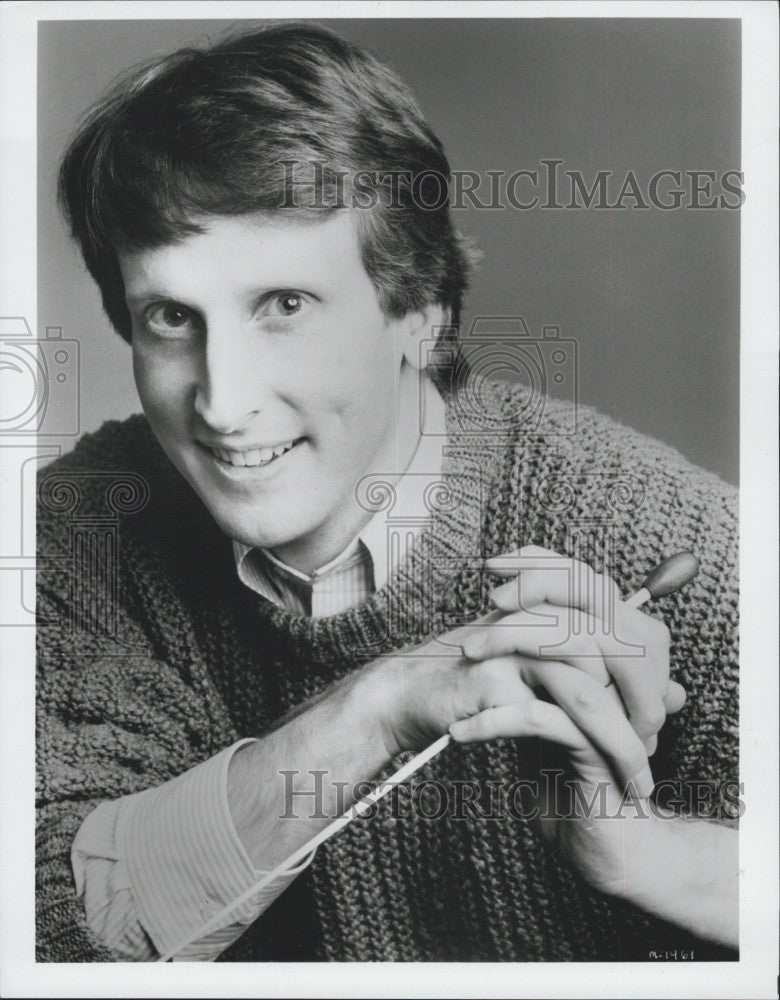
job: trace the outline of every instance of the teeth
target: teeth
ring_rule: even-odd
[[[223,449],[212,449],[219,459],[236,467],[257,467],[266,465],[292,448],[295,442],[291,441],[273,448],[258,449],[245,452],[240,452]]]

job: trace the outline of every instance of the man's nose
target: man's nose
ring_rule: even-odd
[[[262,384],[262,367],[252,348],[251,340],[242,329],[240,324],[214,325],[207,329],[206,343],[197,385],[194,404],[196,412],[210,428],[222,434],[240,431],[248,424],[255,413],[262,408],[266,390]]]

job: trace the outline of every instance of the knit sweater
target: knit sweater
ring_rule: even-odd
[[[671,673],[689,692],[683,711],[666,721],[652,765],[654,777],[717,782],[738,778],[736,491],[667,448],[584,408],[547,400],[541,414],[531,411],[521,389],[496,385],[482,391],[478,415],[463,395],[449,398],[442,488],[429,491],[431,522],[379,591],[357,608],[321,620],[295,616],[250,592],[237,579],[230,543],[160,449],[143,417],[108,423],[40,474],[38,527],[37,942],[40,961],[109,961],[117,959],[88,929],[70,868],[70,848],[81,822],[100,801],[158,786],[245,736],[259,736],[288,712],[370,659],[429,639],[485,612],[493,579],[481,569],[481,560],[532,543],[585,560],[630,594],[661,557],[686,548],[700,556],[701,572],[688,588],[648,606],[673,632]],[[320,849],[311,867],[224,953],[222,960],[484,960],[489,961],[648,960],[651,950],[690,947],[697,958],[726,956],[670,925],[585,886],[518,810],[448,810],[433,820],[443,788],[455,802],[454,781],[478,780],[487,799],[498,784],[539,776],[539,741],[522,739],[451,747],[427,764],[414,780],[436,779],[435,800],[399,815],[399,800],[384,799],[373,818],[354,821]],[[391,503],[391,493],[373,492],[377,503]]]

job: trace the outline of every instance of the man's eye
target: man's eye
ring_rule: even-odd
[[[271,315],[286,317],[292,316],[299,312],[302,308],[304,303],[303,297],[299,294],[294,292],[285,292],[275,295],[269,304],[269,310]]]
[[[145,319],[146,324],[152,332],[165,335],[187,333],[195,327],[195,318],[190,310],[175,303],[162,303],[151,308],[146,314]]]

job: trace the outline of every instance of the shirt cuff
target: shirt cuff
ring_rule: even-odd
[[[236,749],[255,740],[245,738],[182,775],[159,786],[123,799],[116,830],[118,856],[123,858],[139,919],[160,954],[165,954],[191,938],[195,943],[177,951],[176,959],[212,959],[237,938],[290,883],[295,874],[278,879],[263,892],[230,912],[204,937],[199,931],[227,905],[258,881],[258,876],[237,834],[227,803],[227,775],[229,763]]]

